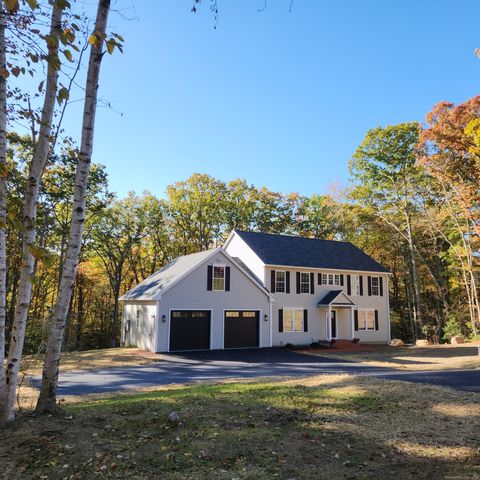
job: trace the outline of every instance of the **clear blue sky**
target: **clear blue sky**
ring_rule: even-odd
[[[296,191],[306,195],[325,192],[332,182],[345,183],[348,177],[347,162],[368,129],[376,126],[423,119],[434,104],[441,100],[460,102],[480,92],[480,61],[473,52],[480,45],[480,5],[479,1],[423,0],[382,1],[378,0],[295,0],[289,14],[290,0],[268,0],[266,10],[257,13],[264,0],[218,0],[219,19],[216,31],[207,0],[203,0],[197,14],[189,13],[194,0],[133,0],[136,11],[126,9],[125,15],[136,18],[128,22],[115,13],[111,18],[112,28],[126,37],[125,54],[105,58],[99,95],[111,103],[113,110],[99,108],[93,160],[107,166],[112,190],[123,196],[131,189],[139,193],[146,189],[161,197],[169,183],[185,179],[194,172],[205,172],[223,180],[244,177],[250,183],[283,192]],[[70,117],[66,126],[79,131],[77,123]]]

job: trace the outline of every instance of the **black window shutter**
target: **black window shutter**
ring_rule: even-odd
[[[351,295],[351,275],[347,275],[347,294],[350,295]]]
[[[363,277],[361,274],[359,277],[360,294],[362,297],[363,295]]]
[[[318,273],[317,280],[318,285],[321,285],[322,283],[322,274],[320,273]]]
[[[304,309],[304,332],[308,332],[308,310],[306,309]]]
[[[358,310],[354,310],[354,330],[357,331],[358,331]]]
[[[313,294],[314,294],[314,273],[310,273],[310,293]]]
[[[225,271],[225,291],[230,291],[230,266],[226,266]]]
[[[371,288],[371,276],[368,276],[367,278],[368,292],[368,296],[371,296],[372,293]]]
[[[383,296],[383,277],[379,277],[379,284],[380,292],[380,296]]]
[[[375,330],[379,331],[379,323],[378,314],[378,310],[375,310]]]
[[[283,332],[283,309],[279,309],[278,311],[279,331],[279,332]]]
[[[300,294],[300,272],[296,272],[296,290],[297,294]]]
[[[344,286],[344,276],[342,273],[340,276],[340,285],[343,286]]]
[[[290,273],[288,270],[286,273],[286,293],[290,293]]]
[[[212,265],[208,265],[207,270],[207,290],[210,291],[212,290],[212,285],[213,271],[213,267]]]
[[[272,270],[271,273],[271,293],[275,293],[275,276],[276,274],[275,270]]]

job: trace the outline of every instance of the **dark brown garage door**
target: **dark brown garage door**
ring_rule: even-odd
[[[171,311],[170,336],[170,351],[205,350],[210,349],[210,311],[189,311],[184,310],[180,311]]]
[[[224,332],[224,348],[253,348],[259,346],[259,311],[225,311]]]

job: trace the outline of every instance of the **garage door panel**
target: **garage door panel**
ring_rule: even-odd
[[[209,311],[187,311],[171,311],[170,336],[170,351],[205,350],[210,348],[210,338],[211,320]]]
[[[224,348],[255,348],[259,346],[259,311],[226,311],[224,319]]]

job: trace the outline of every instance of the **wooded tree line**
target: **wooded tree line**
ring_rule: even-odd
[[[478,213],[480,96],[459,105],[440,103],[428,114],[426,124],[408,123],[370,130],[350,161],[351,183],[339,194],[304,196],[297,193],[281,193],[249,185],[243,178],[225,182],[204,174],[197,174],[167,187],[165,197],[158,198],[148,192],[138,195],[131,193],[124,199],[109,193],[107,174],[104,167],[95,164],[89,182],[87,218],[81,258],[68,313],[64,349],[82,349],[108,347],[119,345],[121,311],[117,300],[120,295],[176,257],[221,245],[233,228],[351,241],[391,270],[390,292],[394,335],[410,341],[423,336],[441,340],[454,334],[477,335],[479,322],[478,272]],[[74,161],[66,153],[52,158],[44,177],[39,205],[38,247],[42,249],[36,263],[34,287],[28,321],[27,350],[36,352],[44,340],[49,311],[55,299],[63,264],[72,192]],[[12,133],[9,144],[9,159],[16,174],[8,187],[12,205],[21,195],[26,176],[21,160],[29,149],[27,140]],[[7,332],[11,327],[20,264],[18,240],[13,224],[8,236],[9,255],[7,310]]]

